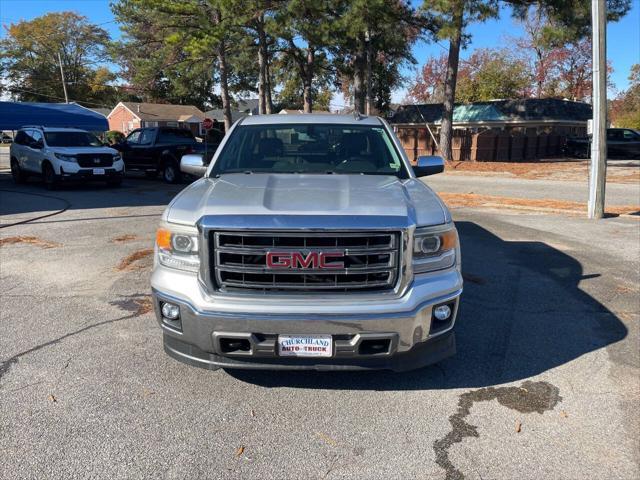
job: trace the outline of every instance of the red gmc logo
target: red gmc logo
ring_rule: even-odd
[[[332,260],[345,257],[343,253],[335,252],[310,252],[306,255],[300,252],[287,252],[269,251],[266,255],[266,262],[267,268],[274,269],[340,269],[344,268],[344,261]]]

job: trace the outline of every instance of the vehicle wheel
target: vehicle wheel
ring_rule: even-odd
[[[11,171],[13,179],[16,184],[20,184],[25,183],[27,179],[27,175],[22,171],[16,159],[12,159],[10,164],[11,168]]]
[[[167,161],[164,165],[162,172],[162,177],[165,183],[174,184],[180,182],[180,172],[176,162],[172,161]]]
[[[47,189],[51,190],[55,190],[58,185],[58,180],[52,167],[49,163],[45,163],[43,167],[43,176],[45,185]]]

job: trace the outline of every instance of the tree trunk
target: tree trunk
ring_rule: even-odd
[[[267,106],[266,91],[267,87],[266,72],[267,53],[266,36],[264,29],[264,15],[260,15],[256,22],[256,27],[258,34],[258,53],[259,75],[258,89],[259,103],[259,114],[263,114],[267,113]]]
[[[455,96],[459,62],[459,56],[461,45],[461,39],[463,20],[463,8],[462,4],[454,14],[453,21],[454,32],[450,41],[447,70],[444,89],[444,96],[440,138],[440,152],[445,161],[453,161],[452,148],[452,137],[453,129],[452,125]]]
[[[273,114],[272,89],[270,70],[270,60],[268,54],[268,49],[267,54],[265,66],[266,78],[266,114]]]
[[[220,83],[225,129],[225,133],[230,130],[232,123],[231,108],[228,81],[228,68],[226,54],[226,40],[223,38],[218,42],[216,54],[218,58],[219,67]],[[213,10],[211,19],[214,24],[219,25],[221,21],[221,13],[218,9]]]
[[[314,70],[314,50],[310,45],[307,49],[306,63],[305,65],[303,81],[303,90],[304,112],[307,113],[312,113],[312,86]]]
[[[230,100],[228,82],[228,67],[226,58],[225,41],[221,40],[219,44],[217,53],[219,64],[220,85],[222,100],[223,111],[225,128],[225,132],[228,132],[231,127],[232,123],[231,107]]]
[[[354,75],[353,79],[354,101],[354,109],[361,113],[365,113],[366,95],[365,77],[366,63],[365,42],[364,38],[359,38],[354,61]]]

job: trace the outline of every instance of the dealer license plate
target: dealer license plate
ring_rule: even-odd
[[[332,346],[333,344],[331,335],[278,335],[278,352],[280,356],[307,357],[332,357]]]
[[[105,169],[101,168],[97,168],[93,169],[93,174],[96,175],[104,175],[105,173]]]

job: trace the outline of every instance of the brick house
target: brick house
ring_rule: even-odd
[[[202,136],[202,122],[206,115],[195,106],[128,102],[120,102],[107,116],[110,130],[115,130],[127,134],[136,128],[166,126],[190,129],[195,136]]]

